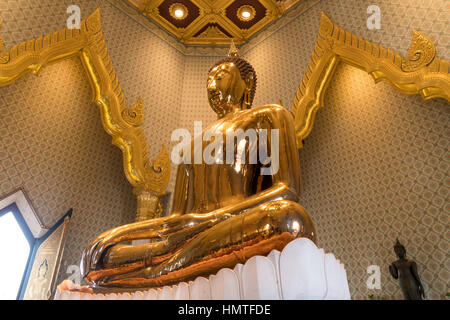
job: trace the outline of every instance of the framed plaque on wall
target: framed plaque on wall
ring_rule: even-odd
[[[31,253],[19,295],[19,299],[30,300],[50,300],[54,293],[58,273],[62,257],[72,211],[71,209],[44,235],[36,240]]]

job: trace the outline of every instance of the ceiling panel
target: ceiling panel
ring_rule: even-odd
[[[186,44],[211,45],[229,44],[232,39],[239,45],[244,43],[266,26],[282,16],[286,11],[301,0],[122,0],[131,4],[147,17],[157,23],[181,42]]]

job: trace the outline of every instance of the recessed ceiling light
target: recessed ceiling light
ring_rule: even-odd
[[[242,21],[252,21],[256,14],[255,8],[250,5],[244,5],[240,7],[239,7],[237,11],[237,17]]]
[[[172,17],[176,19],[181,20],[186,18],[188,14],[188,10],[186,6],[184,4],[180,3],[173,3],[169,8],[169,12]]]
[[[176,9],[174,13],[175,15],[176,16],[180,18],[184,15],[184,13],[182,9]]]

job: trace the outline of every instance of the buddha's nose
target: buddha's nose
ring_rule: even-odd
[[[208,87],[207,91],[209,96],[214,96],[216,91],[214,88],[210,88]]]
[[[214,91],[216,88],[216,84],[215,80],[210,80],[212,81],[208,81],[207,87],[208,91]]]

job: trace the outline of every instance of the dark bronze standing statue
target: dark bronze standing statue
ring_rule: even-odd
[[[424,290],[419,277],[417,270],[417,266],[415,262],[411,260],[406,259],[406,250],[402,244],[401,244],[398,239],[394,247],[394,251],[399,259],[391,264],[389,267],[389,270],[394,279],[400,279],[400,286],[405,300],[423,300],[425,296]]]

